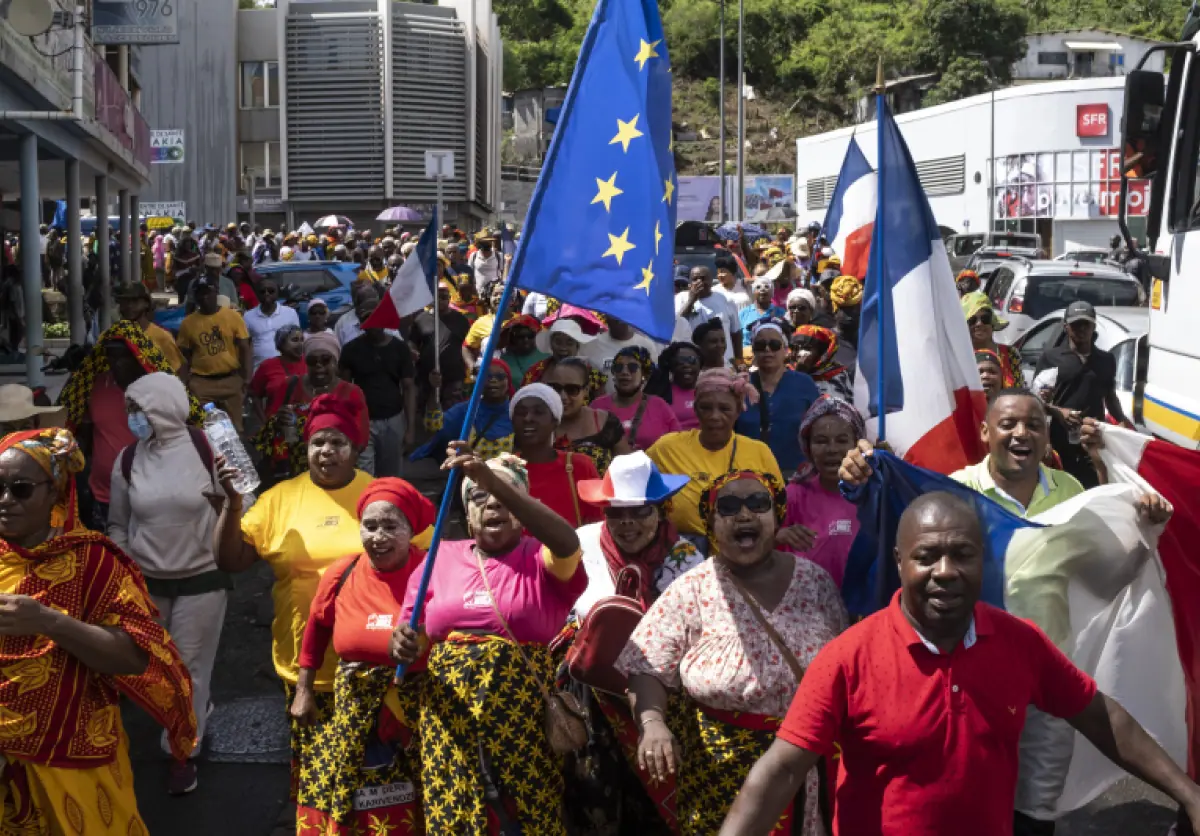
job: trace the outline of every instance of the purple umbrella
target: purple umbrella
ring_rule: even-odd
[[[404,222],[410,222],[423,220],[423,216],[420,212],[405,206],[395,206],[384,210],[381,214],[377,216],[377,221]]]

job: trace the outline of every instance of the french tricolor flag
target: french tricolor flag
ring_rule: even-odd
[[[985,452],[979,435],[986,403],[948,258],[909,151],[883,97],[879,97],[877,206],[861,310],[855,402],[876,437],[883,436],[906,461],[946,474],[983,459]]]
[[[872,235],[877,212],[877,178],[854,137],[850,141],[822,229],[832,248],[842,261],[841,273],[861,279],[866,276]]]
[[[386,296],[382,299],[376,309],[362,324],[363,328],[398,329],[402,318],[421,310],[433,302],[435,277],[437,268],[437,220],[436,213],[420,237],[416,246],[398,270]]]

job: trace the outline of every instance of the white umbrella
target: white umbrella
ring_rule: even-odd
[[[300,236],[306,236],[314,233],[314,228],[305,221],[299,227],[296,231]]]

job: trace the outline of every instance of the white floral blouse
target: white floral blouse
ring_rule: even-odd
[[[653,675],[671,690],[682,688],[696,702],[718,709],[784,717],[797,687],[791,669],[726,573],[709,559],[676,579],[645,614],[615,665],[626,675],[645,674]],[[837,588],[827,572],[806,559],[796,558],[791,583],[778,607],[765,615],[803,667],[808,668],[818,651],[846,628],[848,617]]]
[[[583,555],[583,563],[588,579],[588,587],[576,601],[573,610],[580,623],[595,603],[602,599],[616,594],[614,579],[600,544],[600,535],[605,522],[598,522],[577,529]],[[680,537],[656,571],[654,579],[655,587],[661,594],[679,577],[706,559],[688,539]]]

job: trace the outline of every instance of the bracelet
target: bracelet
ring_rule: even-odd
[[[658,722],[666,725],[665,719],[658,717],[650,717],[642,721],[642,727],[651,722]]]

